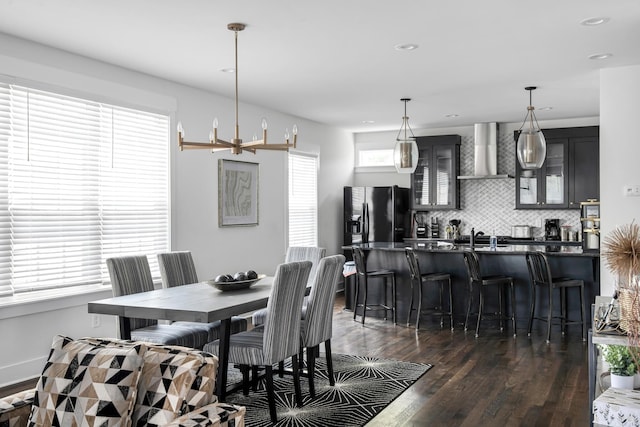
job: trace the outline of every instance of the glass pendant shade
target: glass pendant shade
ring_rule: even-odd
[[[540,169],[546,158],[546,141],[541,130],[533,128],[531,129],[526,129],[521,131],[517,142],[517,155],[519,163],[523,169]]]
[[[418,163],[419,154],[417,144],[415,140],[397,140],[394,150],[394,165],[398,173],[414,173]]]

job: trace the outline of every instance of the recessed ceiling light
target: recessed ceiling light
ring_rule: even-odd
[[[607,59],[613,56],[613,54],[609,53],[601,53],[597,54],[593,54],[588,56],[588,59],[597,60],[602,60]]]
[[[399,44],[395,46],[394,45],[395,50],[404,51],[409,51],[414,50],[418,48],[418,45],[416,44]]]
[[[444,116],[447,118],[452,118],[459,117],[459,115],[454,113],[455,114],[448,114]]]
[[[235,73],[235,68],[224,68],[219,70],[222,72],[225,73]]]
[[[362,123],[365,124],[372,124],[376,122],[373,120],[363,120]]]
[[[553,109],[553,107],[542,107],[537,109],[540,111],[549,111]]]
[[[609,21],[609,18],[605,17],[591,17],[593,18],[588,18],[581,21],[580,22],[581,25],[588,26],[595,26],[603,24]]]

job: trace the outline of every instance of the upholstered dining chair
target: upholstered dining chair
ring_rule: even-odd
[[[199,282],[192,256],[191,251],[177,251],[168,253],[161,253],[157,255],[162,279],[163,286],[166,288],[185,285]],[[211,342],[220,338],[221,321],[217,321],[208,323],[181,321],[177,321],[171,324],[181,326],[185,326],[194,329],[199,329],[207,333],[207,342]],[[231,320],[231,334],[246,331],[248,326],[248,322],[246,318],[238,316],[233,316]]]
[[[287,248],[287,250],[284,263],[288,263],[296,261],[312,261],[312,266],[307,283],[310,287],[314,282],[319,261],[326,255],[326,249],[321,247],[303,246],[292,246]],[[263,325],[266,317],[266,308],[255,311],[252,316],[252,322],[254,326]],[[306,305],[306,298],[302,305]]]
[[[479,330],[482,317],[483,318],[485,306],[485,293],[487,288],[492,287],[497,287],[499,299],[498,318],[500,326],[500,331],[504,331],[504,319],[511,319],[513,326],[513,336],[516,337],[517,333],[516,327],[515,302],[515,298],[513,278],[509,276],[499,275],[482,275],[479,258],[476,252],[472,250],[463,251],[463,255],[469,278],[469,289],[467,313],[465,320],[465,332],[468,328],[468,323],[471,312],[472,299],[476,286],[479,292],[479,299],[475,337],[479,337]],[[504,301],[503,294],[506,289],[510,290],[511,308],[512,311],[511,316],[507,316]]]
[[[299,379],[298,355],[300,340],[302,302],[305,294],[307,281],[312,262],[307,261],[280,264],[277,268],[267,306],[267,315],[263,327],[231,335],[229,345],[229,363],[249,367],[264,367],[269,410],[272,422],[277,422],[277,416],[273,383],[273,371],[272,366],[291,357],[292,363],[296,404],[302,407],[302,397]],[[204,346],[204,350],[219,355],[219,339]],[[248,386],[248,369],[241,369],[245,375],[244,382]],[[245,393],[248,393],[248,387],[245,387]]]
[[[160,324],[155,320],[148,319],[130,319],[131,331],[131,340],[146,341],[157,344],[176,345],[193,348],[202,348],[208,341],[208,334],[201,329],[194,329],[187,326],[172,324],[168,325]],[[154,290],[153,280],[146,255],[109,258],[106,261],[112,285],[113,296],[127,295]]]
[[[318,264],[317,272],[307,303],[302,312],[301,347],[306,349],[310,397],[315,398],[315,387],[314,383],[315,361],[320,344],[324,343],[327,368],[329,381],[331,386],[335,385],[331,352],[332,325],[333,311],[337,287],[346,258],[341,254],[322,258]]]
[[[586,341],[586,335],[587,324],[585,321],[585,311],[586,313],[584,294],[584,281],[582,280],[563,277],[557,278],[553,278],[546,254],[539,252],[529,252],[525,255],[530,276],[531,288],[531,300],[530,313],[528,325],[528,335],[531,336],[533,320],[541,320],[547,322],[547,343],[550,343],[552,321],[554,320],[553,312],[554,310],[554,290],[558,289],[560,293],[560,305],[559,316],[562,336],[566,333],[566,325],[578,324],[582,326],[582,340]],[[580,321],[568,319],[567,306],[567,290],[571,288],[578,289],[579,293],[581,318]],[[548,303],[546,316],[535,316],[536,306],[536,299],[537,289],[544,289],[547,291]]]

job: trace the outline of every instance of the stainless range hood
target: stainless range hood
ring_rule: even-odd
[[[501,174],[497,174],[497,123],[479,123],[474,125],[474,168],[473,175],[458,176],[457,178],[465,180],[474,179],[492,179],[513,178],[513,175]]]

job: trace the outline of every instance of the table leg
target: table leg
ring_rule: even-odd
[[[231,318],[221,320],[221,327],[219,345],[218,364],[218,372],[216,386],[216,394],[219,402],[224,402],[226,393],[228,363],[229,347],[231,324]]]
[[[130,340],[131,338],[131,329],[130,318],[126,317],[119,316],[119,321],[120,337],[121,339]]]

